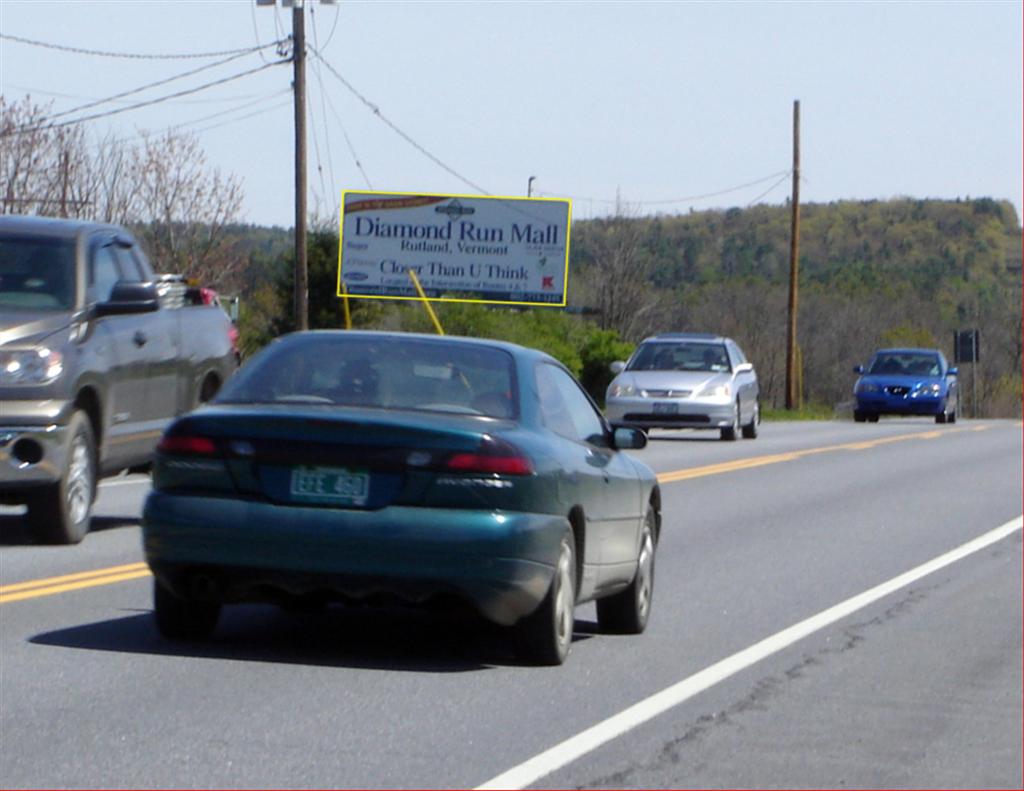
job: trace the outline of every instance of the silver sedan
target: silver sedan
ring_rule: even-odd
[[[740,433],[746,438],[756,438],[760,419],[758,379],[754,368],[734,340],[717,335],[701,334],[664,333],[645,339],[627,362],[614,362],[611,369],[617,375],[606,392],[606,412],[609,422],[617,426],[630,426],[644,429],[665,428],[718,429],[723,440],[735,440]]]

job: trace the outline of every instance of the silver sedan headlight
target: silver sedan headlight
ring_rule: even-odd
[[[630,397],[636,395],[637,391],[634,385],[628,384],[612,383],[608,391],[608,396],[613,397]]]
[[[63,372],[63,359],[60,352],[43,347],[29,350],[0,351],[0,385],[32,385],[49,384],[58,378]]]
[[[706,387],[698,393],[698,397],[727,397],[731,396],[731,385],[727,383],[723,384],[719,384]]]

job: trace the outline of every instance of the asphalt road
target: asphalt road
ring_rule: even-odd
[[[345,609],[291,615],[262,605],[228,608],[214,639],[200,646],[173,645],[158,639],[150,615],[150,582],[141,561],[137,519],[148,484],[144,477],[108,481],[97,504],[97,530],[79,547],[32,547],[15,511],[0,510],[0,779],[1,787],[474,787],[486,784],[550,787],[1022,787],[1022,434],[1020,421],[964,421],[949,427],[918,420],[884,420],[878,424],[822,423],[764,424],[759,440],[724,443],[708,432],[655,433],[641,457],[662,474],[664,520],[651,624],[642,637],[598,635],[592,605],[578,609],[573,654],[561,669],[517,665],[498,629],[415,612]],[[1009,523],[1004,532],[886,588],[850,600]]]

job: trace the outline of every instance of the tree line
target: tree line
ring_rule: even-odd
[[[1020,416],[1022,395],[1021,226],[1011,203],[989,199],[941,200],[894,199],[802,205],[799,330],[801,396],[805,403],[830,408],[851,400],[852,366],[865,361],[876,347],[902,345],[939,347],[952,359],[954,330],[978,329],[981,334],[982,361],[966,374],[976,374],[980,415]],[[600,401],[610,377],[608,362],[625,358],[644,336],[665,331],[715,332],[736,338],[758,369],[764,407],[783,405],[789,242],[789,206],[759,206],[642,217],[620,202],[612,216],[572,223],[568,311],[544,307],[521,309],[438,303],[442,323],[449,333],[505,339],[544,349],[564,362]],[[249,354],[292,327],[292,231],[241,224],[243,194],[241,180],[210,165],[194,134],[172,131],[125,140],[90,137],[82,125],[54,123],[48,107],[30,101],[7,102],[0,94],[0,213],[78,217],[127,225],[142,239],[158,271],[177,271],[242,298],[242,345]],[[309,241],[310,327],[342,327],[342,302],[335,296],[338,236],[332,220],[315,224]],[[355,327],[432,331],[420,305],[351,299]]]

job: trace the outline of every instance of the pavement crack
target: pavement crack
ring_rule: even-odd
[[[853,650],[866,641],[866,632],[873,627],[881,626],[905,614],[917,604],[923,601],[935,590],[948,583],[943,581],[924,589],[910,589],[898,600],[877,616],[850,625],[842,629],[840,640],[834,643],[826,636],[826,646],[807,656],[778,675],[767,676],[759,679],[744,697],[727,707],[716,712],[702,715],[692,722],[680,736],[663,743],[657,754],[650,759],[619,771],[600,776],[592,781],[574,786],[578,789],[605,788],[648,787],[643,783],[631,783],[635,776],[644,771],[657,771],[668,766],[681,766],[684,762],[686,749],[718,728],[726,726],[742,727],[739,721],[744,713],[754,710],[767,711],[770,700],[782,692],[788,683],[797,681],[813,670],[825,664],[830,657],[841,655]],[[705,762],[691,766],[691,776],[698,776],[708,766]],[[677,785],[686,783],[680,779]]]

